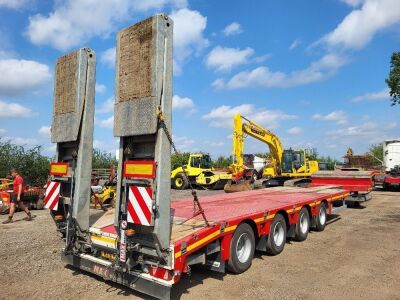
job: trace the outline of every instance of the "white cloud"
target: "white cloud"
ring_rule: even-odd
[[[113,68],[115,67],[116,59],[116,49],[117,48],[113,47],[111,48],[110,48],[101,53],[100,58],[101,62],[111,68]]]
[[[289,47],[289,50],[293,50],[298,47],[301,43],[301,40],[299,39],[295,39],[291,44]]]
[[[387,88],[384,88],[384,89],[378,92],[375,92],[367,93],[363,95],[357,96],[353,98],[352,99],[353,102],[372,101],[383,100],[387,100],[390,98],[389,91]]]
[[[29,18],[29,24],[26,33],[31,42],[37,45],[49,45],[59,50],[64,51],[82,44],[97,36],[103,37],[107,37],[112,33],[125,21],[133,19],[135,15],[151,10],[158,11],[167,5],[177,8],[185,7],[187,4],[186,0],[153,0],[149,1],[135,0],[112,0],[104,1],[82,0],[68,0],[64,1],[56,1],[55,9],[46,15],[37,14]]]
[[[0,128],[0,137],[5,135],[7,132],[7,130]]]
[[[114,111],[114,97],[110,97],[104,102],[102,104],[100,108],[96,109],[96,113],[110,113]]]
[[[346,64],[348,60],[346,57],[335,54],[327,54],[317,61],[310,64],[310,66],[302,70],[286,73],[278,71],[272,71],[267,67],[259,67],[250,71],[244,71],[235,75],[226,83],[222,79],[218,79],[213,84],[214,87],[232,89],[252,87],[277,88],[285,88],[303,85],[324,80],[334,75],[340,67]]]
[[[106,140],[102,140],[94,139],[93,143],[93,147],[96,149],[110,153],[114,156],[116,155],[116,152],[119,147],[119,139]]]
[[[100,121],[99,124],[100,127],[105,128],[111,128],[111,129],[113,128],[114,120],[114,116],[112,116],[108,118]]]
[[[303,132],[303,129],[299,127],[293,127],[289,129],[288,128],[287,133],[293,135],[297,135]]]
[[[243,31],[240,24],[236,22],[233,22],[225,27],[223,31],[224,35],[227,36],[239,34],[243,32]]]
[[[221,147],[225,145],[225,143],[221,141],[217,142],[209,141],[205,141],[204,144],[208,147]]]
[[[44,151],[45,152],[46,152],[51,155],[54,155],[56,151],[57,145],[55,144],[53,145],[51,145],[45,148]]]
[[[341,0],[341,2],[345,3],[350,6],[355,7],[360,5],[364,3],[366,1],[364,0]]]
[[[400,24],[400,17],[399,0],[366,0],[362,1],[352,0],[345,0],[346,3],[355,7],[362,4],[362,6],[351,11],[334,30],[322,38],[323,42],[332,47],[336,46],[351,49],[360,49],[366,46],[373,38],[375,34],[382,30],[398,24]]]
[[[201,50],[202,50],[209,45],[209,41],[204,36],[204,31],[207,25],[207,17],[204,17],[200,12],[184,8],[173,12],[170,16],[174,22],[174,70],[175,74],[181,74],[182,64],[193,54],[199,54]]]
[[[223,79],[222,78],[218,78],[212,82],[212,87],[214,87],[216,89],[223,89],[225,87],[225,83]]]
[[[338,124],[345,124],[348,122],[348,118],[346,113],[342,111],[338,110],[340,111],[334,111],[326,115],[316,114],[314,114],[311,118],[315,120],[328,121],[336,122]]]
[[[378,123],[373,121],[364,122],[364,123],[360,125],[351,126],[338,130],[328,132],[328,135],[335,138],[345,137],[346,138],[363,138],[365,142],[371,143],[380,142],[385,138],[384,136],[391,130],[397,127],[397,122],[382,123]]]
[[[180,151],[189,151],[191,152],[198,151],[198,150],[195,145],[197,145],[196,144],[195,140],[192,139],[185,136],[177,136],[173,135],[173,140],[179,152]]]
[[[33,114],[30,108],[28,108],[17,103],[11,103],[5,102],[0,100],[0,117],[5,118],[27,118],[31,116]]]
[[[39,143],[37,139],[32,138],[14,137],[9,137],[7,136],[3,138],[6,140],[8,140],[13,144],[21,146],[34,146],[39,145]]]
[[[23,7],[24,5],[28,3],[28,0],[0,0],[0,7],[5,7],[9,8],[16,9]]]
[[[107,89],[105,85],[96,83],[95,88],[96,93],[104,93],[106,90]]]
[[[49,126],[41,126],[38,131],[38,133],[44,136],[49,137],[50,137],[51,133],[51,127]]]
[[[254,50],[251,48],[246,48],[242,50],[238,48],[225,48],[220,46],[216,46],[208,55],[206,61],[206,65],[211,68],[215,68],[218,71],[229,71],[234,67],[240,65],[245,64],[249,62],[249,58],[254,54]]]
[[[201,117],[206,120],[210,120],[209,125],[213,127],[231,127],[233,123],[233,116],[238,113],[239,113],[248,118],[252,121],[264,126],[264,125],[271,129],[279,127],[279,122],[285,120],[291,120],[298,118],[294,115],[290,115],[278,110],[268,110],[264,108],[256,107],[251,104],[244,104],[234,107],[225,105],[212,109],[209,113]]]
[[[0,60],[0,94],[7,95],[22,95],[31,92],[40,87],[51,79],[51,75],[48,66],[37,62],[29,60],[8,59]]]
[[[196,112],[195,105],[192,99],[191,99],[187,97],[181,97],[178,95],[174,95],[173,98],[172,106],[173,110],[186,110],[186,112],[190,115]]]

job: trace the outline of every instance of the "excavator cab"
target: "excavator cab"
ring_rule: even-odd
[[[282,173],[293,173],[293,172],[298,170],[302,167],[304,166],[306,158],[305,157],[305,152],[301,150],[295,150],[289,149],[283,151],[282,162]]]

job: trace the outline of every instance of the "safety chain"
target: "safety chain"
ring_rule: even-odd
[[[183,224],[189,220],[192,219],[201,214],[207,227],[209,227],[210,226],[205,214],[204,210],[202,208],[198,198],[196,190],[193,187],[186,170],[185,163],[182,156],[182,160],[180,161],[185,179],[189,184],[193,198],[193,215],[191,218],[187,219],[180,224]],[[172,137],[166,125],[164,120],[164,116],[161,110],[159,110],[158,113],[158,118],[160,127],[163,129],[175,154],[179,157],[179,152],[178,152],[174,143],[172,139]]]

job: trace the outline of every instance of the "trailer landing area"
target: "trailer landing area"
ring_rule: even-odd
[[[171,216],[173,219],[171,239],[171,245],[174,245],[177,250],[182,243],[186,243],[187,251],[197,249],[207,243],[208,239],[203,243],[199,243],[202,241],[192,241],[197,245],[194,247],[190,247],[193,237],[199,238],[193,235],[213,234],[216,230],[220,231],[221,224],[227,227],[224,232],[233,231],[241,221],[247,219],[253,220],[256,224],[264,222],[273,218],[278,211],[285,211],[289,217],[300,210],[305,204],[312,208],[315,207],[325,200],[329,203],[342,199],[348,196],[349,192],[341,189],[336,186],[319,186],[310,188],[282,187],[278,187],[228,194],[219,194],[211,196],[201,197],[200,202],[210,226],[206,226],[204,221],[201,216],[191,219],[193,215],[193,200],[189,198],[176,200],[171,202]],[[109,210],[91,226],[92,239],[94,243],[99,243],[103,246],[107,245],[111,248],[114,248],[115,242],[110,239],[116,239],[117,235],[114,227],[114,210]],[[175,255],[176,259],[181,254],[179,249]]]

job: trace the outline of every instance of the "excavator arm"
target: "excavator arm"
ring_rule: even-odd
[[[234,117],[233,142],[233,152],[234,162],[232,166],[231,165],[233,176],[232,175],[233,181],[237,181],[244,177],[246,168],[244,164],[243,156],[244,148],[244,140],[247,134],[248,135],[268,145],[271,157],[271,164],[274,171],[274,177],[281,173],[280,172],[282,161],[283,148],[279,138],[275,134],[243,116],[240,114],[235,114]]]

